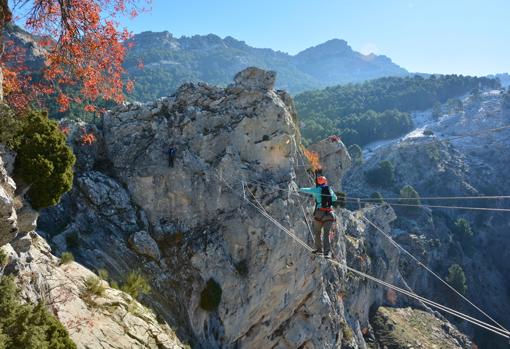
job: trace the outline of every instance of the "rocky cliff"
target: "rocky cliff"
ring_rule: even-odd
[[[394,208],[398,217],[393,226],[392,234],[396,240],[445,279],[450,265],[457,264],[463,268],[467,281],[467,297],[506,327],[510,326],[508,315],[510,307],[510,285],[508,264],[510,241],[508,234],[508,212],[489,211],[492,209],[508,208],[508,200],[470,200],[458,199],[440,200],[422,199],[421,204],[436,206],[484,207],[490,210],[448,209],[433,207],[411,207],[399,206],[399,190],[406,184],[412,185],[422,197],[453,197],[506,195],[510,183],[506,174],[510,170],[509,131],[510,111],[502,105],[502,94],[498,91],[490,91],[477,96],[471,96],[463,99],[463,110],[443,115],[439,120],[413,132],[403,140],[375,150],[362,165],[351,169],[344,179],[344,190],[356,197],[368,197],[375,191],[380,192]],[[484,317],[480,313],[427,274],[413,262],[404,258],[400,262],[400,269],[408,283],[420,293],[446,302],[476,317]],[[389,186],[374,186],[367,181],[365,173],[376,167],[383,160],[391,161],[395,168],[395,181]],[[481,348],[504,348],[508,344],[483,331],[478,332],[464,324],[462,329],[476,335],[475,340]],[[464,238],[456,232],[455,221],[460,218],[465,219],[470,223],[474,238]]]
[[[265,211],[293,234],[312,245],[307,218],[311,204],[295,192],[298,186],[310,185],[308,165],[302,154],[295,110],[291,98],[284,91],[274,91],[275,73],[250,67],[236,75],[234,83],[223,89],[203,84],[184,84],[174,95],[146,104],[128,104],[108,112],[95,132],[98,140],[93,146],[74,145],[79,158],[74,188],[58,206],[44,211],[39,221],[39,231],[51,241],[57,251],[72,251],[79,262],[93,269],[106,268],[114,280],[122,281],[130,270],[139,270],[150,281],[153,291],[142,300],[176,329],[179,336],[198,348],[366,348],[368,343],[378,343],[369,320],[380,304],[397,305],[412,304],[321,258],[313,257],[259,211]],[[373,206],[354,212],[339,208],[337,226],[333,241],[333,252],[336,260],[406,288],[398,268],[399,254],[388,241],[374,230],[367,227],[362,217],[367,217],[387,231],[396,216],[389,206]],[[326,171],[338,171],[331,177],[334,185],[339,188],[343,173],[350,165],[349,155],[341,142],[327,140],[314,149],[323,156]],[[460,347],[468,348],[471,342],[461,335],[456,341]],[[176,154],[173,165],[168,162],[171,148]],[[70,123],[69,128],[76,130],[81,126]]]
[[[1,148],[0,156],[0,250],[6,257],[0,269],[0,275],[14,275],[23,300],[32,303],[44,303],[51,312],[68,330],[72,339],[79,348],[160,348],[177,349],[183,346],[171,328],[163,322],[159,321],[155,314],[123,292],[112,288],[104,281],[100,281],[94,273],[76,262],[64,263],[53,255],[49,246],[34,230],[37,214],[21,197],[15,196],[16,186],[11,176],[14,154]],[[103,291],[100,295],[88,294],[86,283],[91,279],[98,280]]]

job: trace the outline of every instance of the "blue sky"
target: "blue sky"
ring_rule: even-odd
[[[125,22],[126,26],[135,33],[147,30],[158,31],[168,30],[176,36],[213,33],[222,37],[230,35],[256,47],[266,47],[294,54],[304,49],[334,38],[345,39],[354,49],[364,53],[373,52],[389,56],[396,63],[413,72],[446,73],[456,73],[478,75],[510,71],[510,0],[206,0],[153,0],[151,12]]]

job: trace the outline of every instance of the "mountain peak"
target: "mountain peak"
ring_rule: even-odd
[[[345,40],[339,39],[332,39],[323,43],[309,48],[302,51],[295,56],[300,57],[312,56],[316,57],[318,55],[322,56],[323,55],[345,55],[354,54],[354,52]]]

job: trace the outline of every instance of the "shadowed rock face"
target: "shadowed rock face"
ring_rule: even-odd
[[[184,347],[168,325],[159,321],[154,313],[123,292],[112,288],[104,281],[99,281],[104,291],[101,295],[88,294],[86,283],[88,279],[98,277],[92,272],[76,262],[64,264],[56,257],[51,254],[50,248],[46,241],[33,231],[37,215],[23,199],[14,197],[16,186],[10,175],[12,154],[0,150],[0,250],[6,257],[6,264],[0,266],[0,278],[7,274],[14,276],[22,299],[32,303],[44,302],[48,309],[68,330],[71,338],[78,348],[105,348],[118,349],[131,348],[178,349]]]
[[[0,246],[1,246],[13,240],[17,233],[17,217],[14,205],[14,199],[15,183],[8,175],[6,170],[3,158],[6,157],[6,152],[0,149],[0,222]]]
[[[113,278],[120,280],[131,270],[138,269],[150,280],[153,291],[145,300],[166,320],[177,327],[179,335],[192,341],[198,348],[366,348],[361,328],[369,328],[369,309],[386,302],[386,294],[382,290],[319,258],[314,258],[253,207],[258,205],[294,234],[311,245],[312,240],[304,214],[310,215],[311,204],[305,210],[295,188],[309,185],[292,99],[284,92],[272,90],[275,74],[251,67],[236,76],[234,83],[225,89],[202,84],[182,85],[174,95],[148,104],[128,104],[105,114],[98,139],[103,140],[87,156],[96,160],[77,175],[74,188],[57,207],[45,211],[39,222],[41,228],[59,250],[71,249],[79,261],[91,267],[108,269]],[[384,279],[400,284],[401,280],[397,268],[399,256],[390,243],[365,226],[360,217],[365,215],[388,231],[390,222],[396,218],[392,209],[382,206],[355,212],[338,210],[338,230],[334,236],[333,251],[337,259]],[[341,180],[348,157],[342,144],[336,144],[333,152],[327,149],[324,164]],[[222,296],[218,308],[207,312],[200,307],[202,292],[211,278],[221,287]],[[169,166],[169,148],[175,150],[174,166]],[[69,236],[79,243],[69,247]],[[334,152],[339,156],[338,163],[334,159]]]
[[[350,170],[344,178],[344,189],[353,196],[366,197],[377,190],[386,198],[399,197],[399,190],[406,184],[412,185],[422,197],[448,196],[453,197],[500,195],[507,192],[510,185],[508,173],[510,161],[510,130],[502,129],[498,132],[485,132],[481,131],[507,126],[510,115],[510,111],[502,106],[502,95],[495,91],[483,93],[478,99],[468,98],[464,100],[464,111],[443,117],[426,129],[433,131],[433,136],[423,136],[412,138],[379,149],[362,165]],[[442,277],[447,277],[449,267],[453,264],[461,264],[467,279],[467,297],[506,327],[510,326],[508,311],[510,307],[510,298],[506,296],[510,291],[510,263],[510,239],[508,233],[508,212],[477,211],[473,210],[429,208],[422,207],[417,209],[397,206],[400,202],[387,200],[394,205],[398,218],[393,225],[392,234],[397,241]],[[439,299],[461,311],[484,317],[452,292],[421,270],[408,258],[401,258],[400,269],[406,281],[419,293],[433,299]],[[377,166],[381,160],[390,160],[395,167],[395,184],[384,188],[371,186],[366,180],[364,173]],[[422,204],[469,207],[508,208],[508,200],[461,200],[422,200]],[[473,326],[461,324],[462,331],[476,335],[475,340],[480,347],[503,348],[508,344],[502,339],[498,344],[493,340],[497,337],[485,331],[475,332]],[[466,246],[455,232],[454,221],[460,218],[466,219],[470,223],[474,236],[471,246]],[[473,137],[457,137],[465,134],[479,134]]]

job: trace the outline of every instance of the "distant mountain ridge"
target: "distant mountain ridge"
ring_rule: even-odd
[[[142,101],[150,100],[170,94],[181,84],[188,81],[202,81],[218,85],[227,85],[237,72],[249,66],[256,66],[261,68],[274,70],[278,72],[277,88],[284,89],[293,94],[309,90],[347,83],[364,81],[386,76],[403,76],[408,74],[407,70],[392,62],[390,58],[373,54],[365,55],[355,51],[344,40],[334,39],[307,49],[293,56],[283,52],[265,48],[254,48],[241,41],[229,36],[223,39],[213,34],[177,38],[165,30],[165,32],[145,32],[135,35],[127,44],[134,44],[128,53],[125,64],[129,77],[136,81],[135,90],[131,98]]]

